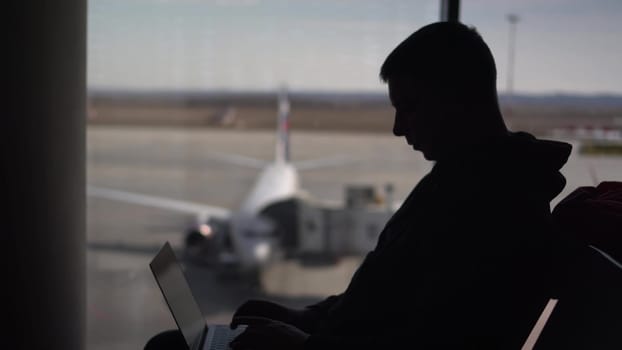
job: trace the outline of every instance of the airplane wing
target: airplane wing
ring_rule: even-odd
[[[316,159],[300,161],[293,162],[294,166],[299,170],[309,170],[327,167],[341,166],[357,162],[357,160],[350,156],[339,154],[338,155]]]
[[[147,195],[94,186],[87,186],[87,195],[92,197],[101,198],[135,204],[170,210],[190,214],[194,214],[203,221],[211,217],[220,218],[228,218],[230,215],[230,210],[224,208],[206,205],[199,203]]]

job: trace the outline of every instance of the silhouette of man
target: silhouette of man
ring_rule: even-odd
[[[231,343],[232,349],[375,349],[404,347],[415,348],[483,348],[506,349],[520,348],[548,300],[548,285],[552,229],[549,202],[564,188],[565,180],[559,171],[570,155],[570,144],[540,140],[526,133],[512,133],[507,130],[498,105],[495,62],[489,49],[476,30],[459,23],[442,22],[428,25],[416,31],[392,51],[381,68],[380,76],[388,85],[391,102],[395,109],[394,133],[435,163],[434,167],[416,186],[382,231],[375,249],[368,254],[344,292],[301,310],[288,308],[268,301],[252,300],[238,307],[230,326],[248,324],[248,329]]]
[[[382,80],[388,83],[390,100],[395,109],[394,134],[435,162],[433,169],[417,185],[385,227],[374,250],[369,253],[344,292],[301,310],[294,310],[266,301],[253,300],[242,305],[235,314],[231,325],[250,324],[249,328],[232,343],[233,349],[359,349],[396,348],[402,344],[412,348],[520,348],[548,300],[547,284],[552,234],[549,202],[564,188],[565,180],[559,171],[570,155],[570,144],[539,140],[526,133],[512,133],[507,130],[498,105],[495,62],[489,48],[476,31],[460,23],[443,22],[428,25],[418,30],[395,48],[383,64],[380,74]]]

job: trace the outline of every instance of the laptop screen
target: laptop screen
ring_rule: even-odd
[[[179,263],[169,243],[167,241],[159,252],[150,263],[150,267],[167,303],[172,314],[190,349],[199,341],[206,326],[205,321]]]

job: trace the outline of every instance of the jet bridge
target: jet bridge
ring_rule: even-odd
[[[350,185],[345,187],[345,205],[307,200],[301,201],[298,212],[298,237],[297,256],[323,256],[334,257],[344,255],[363,255],[375,247],[380,232],[393,213],[392,206],[381,196],[377,192],[373,186]]]

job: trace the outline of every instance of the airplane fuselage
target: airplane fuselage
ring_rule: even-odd
[[[298,173],[294,166],[287,162],[281,162],[277,161],[266,166],[258,178],[249,194],[241,206],[240,212],[249,215],[258,215],[260,211],[268,205],[277,201],[289,198],[295,195],[299,189],[299,178]]]
[[[287,162],[277,161],[266,166],[258,178],[251,191],[237,212],[230,219],[231,236],[241,268],[251,269],[256,268],[268,262],[278,248],[279,242],[279,237],[275,235],[276,223],[260,215],[261,211],[271,204],[294,197],[299,189],[299,179],[297,171],[293,165]]]

